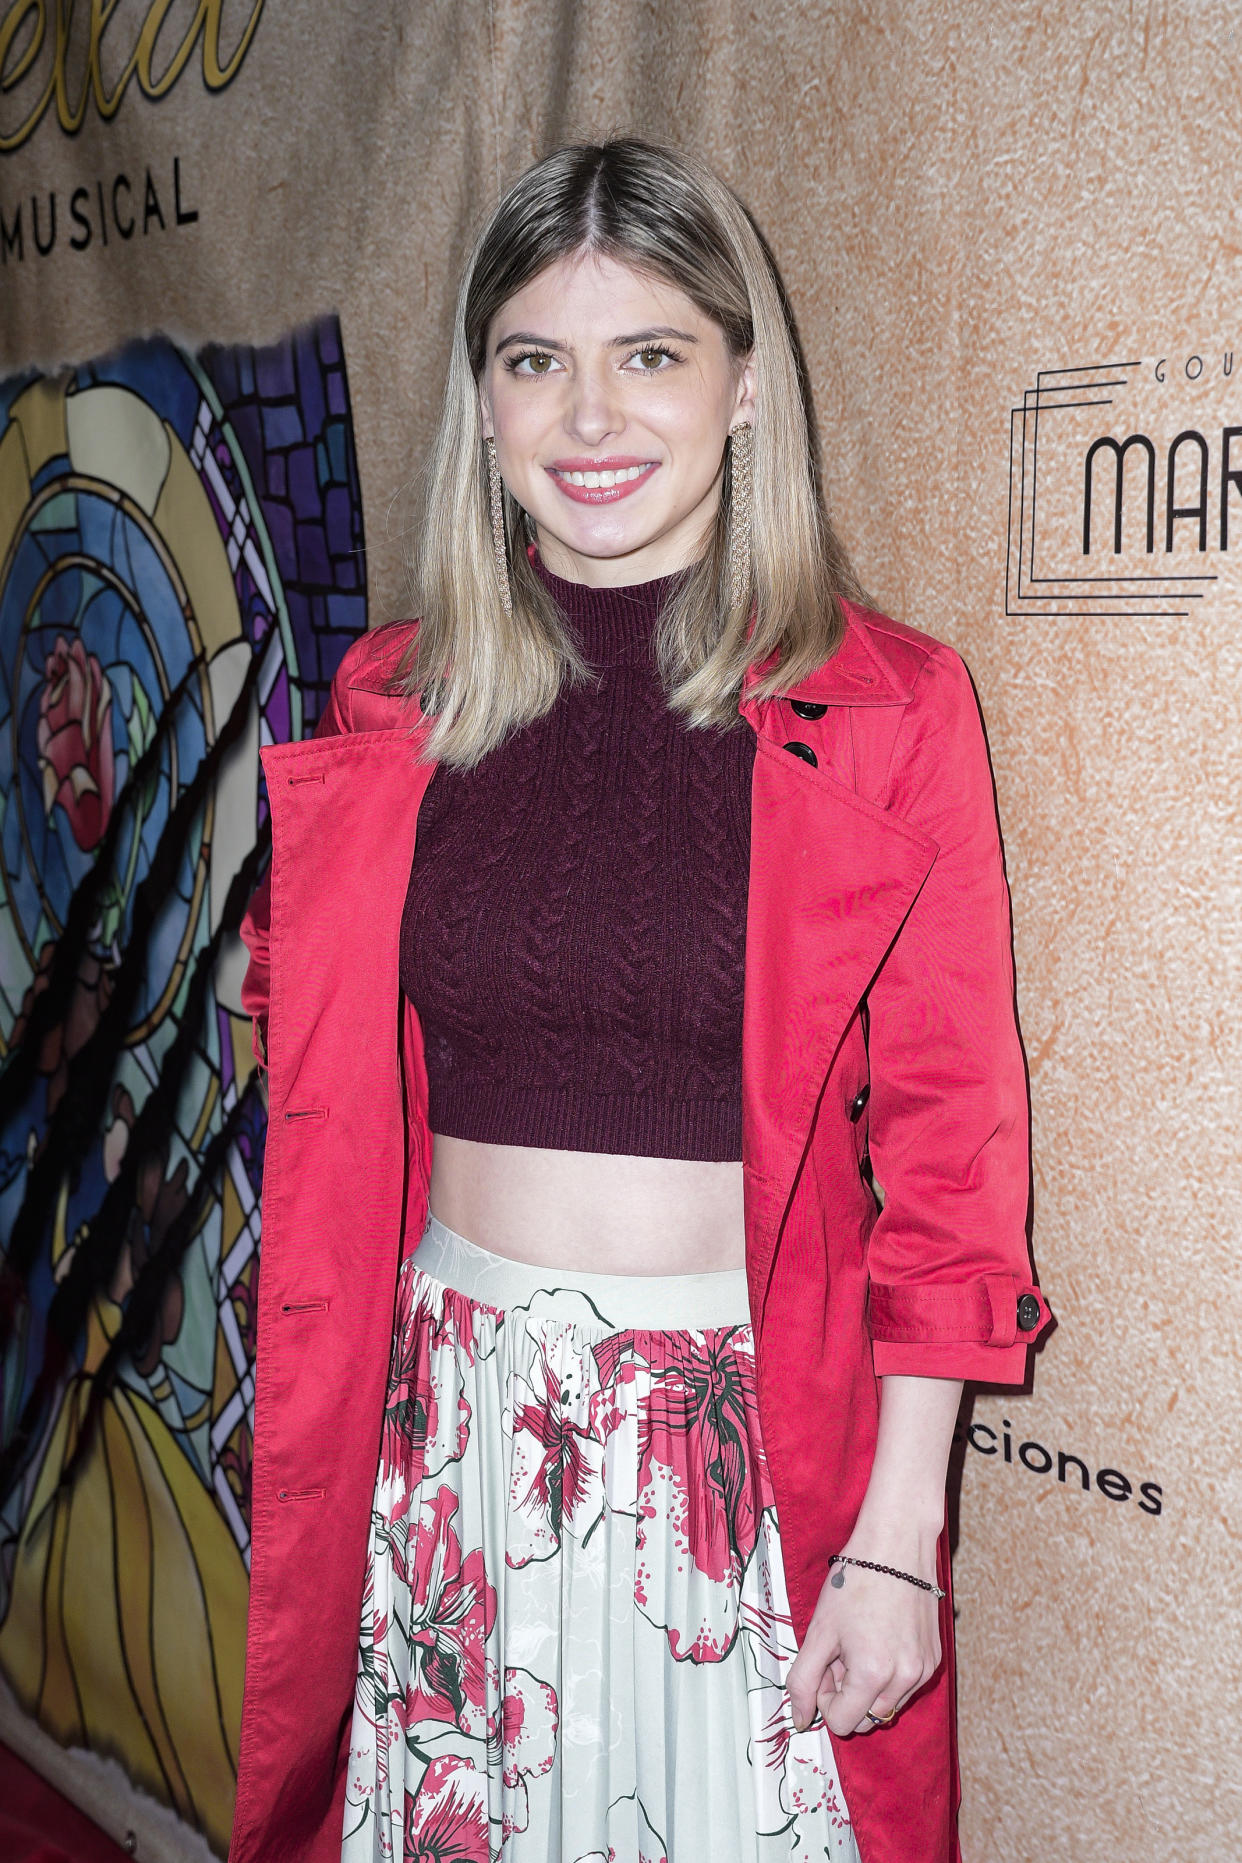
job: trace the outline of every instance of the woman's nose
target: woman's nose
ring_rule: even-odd
[[[594,446],[619,431],[624,422],[618,400],[609,377],[604,371],[584,371],[574,377],[571,386],[566,418],[567,431],[584,443]]]

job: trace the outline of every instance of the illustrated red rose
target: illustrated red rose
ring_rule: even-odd
[[[48,815],[57,804],[65,811],[76,845],[86,853],[95,848],[102,837],[112,810],[114,795],[114,762],[111,719],[112,690],[96,656],[87,653],[79,637],[70,644],[60,635],[47,661],[37,729],[37,745]]]

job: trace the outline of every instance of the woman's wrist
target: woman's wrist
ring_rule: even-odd
[[[882,1381],[879,1435],[869,1484],[847,1543],[838,1548],[843,1553],[888,1564],[930,1579],[936,1570],[936,1549],[945,1518],[945,1478],[950,1444],[962,1387],[955,1381],[890,1376]]]
[[[925,1486],[914,1492],[895,1490],[890,1484],[878,1482],[873,1478],[857,1515],[851,1538],[863,1535],[888,1541],[897,1538],[916,1543],[935,1545],[944,1523],[945,1511],[945,1488]]]
[[[847,1556],[892,1564],[926,1579],[933,1578],[936,1567],[936,1551],[943,1523],[943,1506],[940,1516],[934,1520],[912,1518],[909,1514],[895,1517],[882,1511],[868,1512],[865,1503],[849,1536],[838,1550]]]

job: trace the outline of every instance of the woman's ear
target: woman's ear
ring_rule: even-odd
[[[755,415],[755,360],[753,350],[744,360],[739,371],[737,395],[732,424],[735,425],[743,421],[753,424]]]
[[[480,379],[478,383],[478,391],[481,415],[482,432],[484,439],[494,437],[494,429],[488,394],[484,382]]]

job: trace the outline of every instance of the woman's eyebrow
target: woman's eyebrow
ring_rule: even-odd
[[[518,343],[523,343],[549,350],[559,350],[572,354],[572,345],[560,339],[550,338],[533,333],[518,331],[509,334],[497,340],[494,350],[497,354],[504,349]]]
[[[636,345],[654,338],[668,338],[690,344],[697,344],[698,338],[691,333],[680,330],[670,326],[653,326],[643,330],[614,338],[611,347],[618,347]]]

